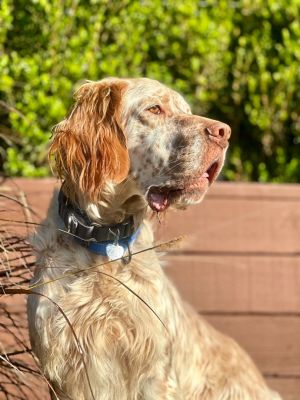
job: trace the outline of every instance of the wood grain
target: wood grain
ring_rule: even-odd
[[[187,235],[187,239],[183,249],[187,252],[201,254],[205,253],[224,254],[244,254],[279,255],[286,254],[295,255],[300,254],[300,242],[298,238],[300,230],[300,192],[299,187],[295,186],[295,193],[292,197],[290,185],[284,190],[271,190],[264,198],[263,193],[267,191],[266,185],[262,187],[254,184],[248,186],[243,196],[239,195],[241,188],[236,192],[231,189],[231,195],[226,194],[232,184],[223,183],[215,186],[215,191],[210,193],[204,201],[200,204],[189,208],[185,211],[170,211],[167,215],[162,224],[157,227],[158,239],[166,239],[181,235]],[[250,188],[252,188],[252,197],[247,197]],[[286,191],[286,197],[282,196]]]
[[[184,298],[191,303],[199,310],[206,311],[240,311],[249,312],[296,313],[300,314],[300,256],[274,256],[266,257],[253,255],[249,256],[232,255],[220,256],[173,255],[166,257],[167,263],[166,272],[179,290]]]
[[[283,317],[246,315],[230,316],[220,314],[212,316],[207,315],[206,319],[219,330],[235,339],[252,357],[255,362],[264,374],[300,378],[300,347],[299,343],[300,333],[300,317]]]
[[[276,378],[266,378],[268,385],[274,390],[280,393],[281,394],[283,399],[286,400],[299,400],[300,398],[300,379],[290,378],[282,378],[278,377]]]

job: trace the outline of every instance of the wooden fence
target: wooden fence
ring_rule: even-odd
[[[191,207],[185,211],[171,211],[161,223],[157,223],[157,240],[168,240],[180,235],[186,235],[182,247],[172,252],[166,257],[167,261],[166,272],[175,283],[184,298],[188,301],[218,329],[236,339],[252,357],[266,378],[270,386],[279,391],[285,400],[300,400],[300,185],[276,185],[225,183],[216,183],[205,199],[200,205]],[[52,178],[44,180],[16,180],[15,184],[4,182],[1,189],[14,188],[23,193],[28,202],[42,217],[45,213],[55,182]]]

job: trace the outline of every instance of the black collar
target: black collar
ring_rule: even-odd
[[[90,221],[89,217],[84,212],[74,205],[71,202],[65,195],[61,189],[58,196],[59,210],[59,214],[65,224],[67,231],[81,240],[87,242],[117,241],[130,238],[135,231],[133,217],[131,216],[120,224],[110,225],[101,225]]]

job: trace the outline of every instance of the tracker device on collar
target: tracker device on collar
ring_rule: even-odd
[[[135,231],[133,217],[131,216],[121,223],[112,225],[101,225],[91,221],[85,213],[73,204],[65,195],[61,189],[58,196],[59,210],[59,214],[63,221],[68,232],[76,237],[80,243],[94,253],[106,256],[112,259],[121,258],[126,251],[136,238],[139,232],[139,228]]]

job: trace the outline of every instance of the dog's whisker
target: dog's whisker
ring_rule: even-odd
[[[165,169],[162,168],[160,169],[158,175],[157,173],[157,177],[159,177],[172,174],[178,167],[184,166],[184,160],[176,160],[178,161],[171,163],[173,164]]]

